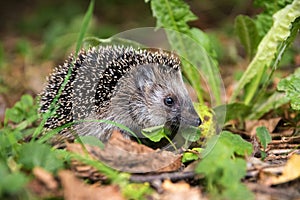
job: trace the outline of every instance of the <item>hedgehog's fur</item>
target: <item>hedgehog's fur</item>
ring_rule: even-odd
[[[72,55],[62,66],[55,69],[53,73],[48,80],[48,83],[41,95],[41,103],[40,112],[45,113],[49,108],[51,103],[58,93],[67,75],[69,70],[71,70],[70,76],[57,102],[58,107],[55,114],[47,119],[45,127],[51,129],[61,126],[70,122],[85,119],[107,119],[122,124],[126,126],[138,134],[144,128],[163,124],[168,125],[173,130],[177,130],[179,125],[186,124],[194,126],[198,126],[201,121],[194,109],[182,80],[180,69],[180,62],[176,55],[159,50],[144,50],[140,49],[136,50],[132,47],[112,46],[102,46],[90,48],[87,52],[81,50],[76,61]],[[73,126],[79,135],[95,135],[104,142],[108,139],[114,126],[106,123],[90,122],[83,122]],[[163,104],[164,100],[167,96],[171,96],[176,102],[173,107],[168,107]]]

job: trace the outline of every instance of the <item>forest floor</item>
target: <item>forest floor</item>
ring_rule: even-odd
[[[253,145],[253,153],[244,157],[247,163],[247,174],[242,180],[243,184],[255,195],[255,199],[262,200],[280,200],[300,200],[300,150],[299,113],[291,110],[290,105],[286,104],[279,109],[271,111],[259,119],[242,121],[232,120],[226,123],[224,129],[242,137]],[[165,152],[157,154],[153,149],[131,141],[125,140],[116,132],[114,137],[110,141],[105,150],[89,146],[85,149],[77,143],[63,143],[58,148],[65,148],[70,152],[84,155],[88,154],[93,159],[103,161],[110,166],[121,171],[125,171],[131,174],[129,179],[131,184],[129,191],[137,193],[144,188],[133,183],[144,183],[153,189],[146,198],[151,199],[210,199],[203,183],[203,177],[194,172],[196,165],[195,161],[184,165],[181,160],[181,155]],[[45,85],[46,79],[54,67],[62,63],[63,61],[74,48],[74,44],[59,47],[53,42],[50,57],[44,57],[45,41],[35,35],[28,37],[17,34],[12,30],[0,30],[3,39],[0,46],[0,123],[4,123],[6,110],[12,107],[26,93],[36,98]],[[69,165],[55,175],[39,167],[34,167],[30,180],[25,187],[38,198],[64,199],[87,199],[93,194],[93,199],[124,199],[117,184],[106,184],[108,178],[91,166],[72,160]],[[243,59],[238,53],[227,52],[226,58],[220,62],[220,69],[226,92],[225,100],[231,95],[236,83],[236,75],[243,72],[249,63]],[[264,125],[271,134],[271,141],[264,149],[256,137],[256,129]],[[300,66],[300,54],[292,58],[295,64],[283,67],[278,73],[287,75],[294,71],[296,66]],[[236,41],[222,33],[217,36],[221,42],[221,46],[232,47],[236,45]],[[275,88],[280,79],[275,77],[271,87]],[[120,152],[116,151],[116,145],[120,151],[130,152],[120,157]],[[110,163],[111,160],[119,160],[116,162]],[[58,43],[66,39],[62,37]],[[134,161],[136,166],[131,166]],[[110,30],[115,28],[108,26]]]

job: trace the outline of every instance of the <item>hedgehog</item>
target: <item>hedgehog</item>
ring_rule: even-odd
[[[201,120],[194,108],[192,101],[187,92],[181,73],[180,61],[177,55],[158,49],[145,49],[113,45],[93,47],[87,50],[81,50],[76,58],[72,55],[49,76],[47,84],[40,95],[40,112],[45,113],[49,110],[52,102],[57,98],[55,113],[47,119],[44,125],[46,129],[54,129],[73,122],[72,126],[65,129],[61,134],[68,135],[74,131],[79,135],[90,135],[95,136],[103,142],[107,142],[114,130],[119,130],[126,138],[135,139],[129,132],[118,127],[116,124],[120,124],[128,128],[135,133],[138,137],[142,137],[141,131],[145,128],[162,125],[171,132],[171,139],[178,132],[179,127],[197,127],[201,124]],[[144,138],[144,143],[151,145],[155,145]],[[106,120],[114,123],[99,122],[99,120]]]

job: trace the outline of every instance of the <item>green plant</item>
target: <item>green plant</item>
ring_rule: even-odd
[[[267,34],[263,37],[258,46],[256,52],[247,69],[239,81],[236,89],[231,97],[231,103],[237,102],[237,98],[243,89],[244,94],[239,99],[246,105],[253,105],[262,99],[253,97],[262,97],[258,94],[263,92],[266,88],[267,84],[270,80],[273,73],[277,68],[282,56],[286,49],[295,38],[295,36],[299,28],[300,4],[300,0],[296,0],[291,4],[287,5],[273,15],[273,24]],[[239,17],[236,23],[236,27],[244,27],[244,32],[239,34],[241,41],[249,41],[253,38],[256,38],[258,34],[257,29],[252,20],[246,17]],[[244,42],[249,52],[255,51],[255,46],[250,47],[249,44],[253,42],[255,45],[255,41]],[[245,27],[248,24],[244,22],[248,22],[252,26]],[[272,2],[268,4],[272,7]],[[263,89],[259,89],[261,85]],[[253,35],[254,33],[254,37],[249,37]]]
[[[240,182],[242,178],[246,175],[246,162],[242,156],[250,155],[252,151],[252,145],[242,139],[239,135],[235,135],[228,131],[224,131],[218,136],[214,136],[210,138],[205,149],[201,152],[202,158],[198,164],[196,168],[196,172],[200,174],[204,174],[208,190],[213,198],[226,199],[253,199],[253,194]]]
[[[199,102],[204,103],[204,98],[205,96],[202,90],[201,77],[198,70],[205,74],[212,91],[216,105],[220,105],[222,101],[221,98],[221,86],[219,74],[219,70],[217,66],[216,53],[212,47],[212,43],[207,35],[199,29],[195,28],[190,28],[187,22],[197,19],[197,17],[189,10],[189,6],[181,0],[150,0],[150,3],[153,15],[156,19],[156,28],[165,28],[167,35],[171,47],[182,57],[183,73],[196,91]],[[145,1],[149,3],[149,0]]]
[[[20,198],[26,194],[24,187],[27,183],[29,179],[22,170],[22,164],[19,162],[20,154],[22,150],[22,140],[26,137],[31,134],[38,119],[37,111],[36,106],[33,99],[30,95],[24,95],[19,102],[18,102],[11,108],[6,110],[5,115],[4,123],[0,125],[0,173],[1,177],[0,184],[0,198]]]
[[[257,127],[256,129],[256,133],[257,137],[259,140],[263,148],[262,154],[262,158],[263,160],[266,156],[266,152],[265,151],[267,147],[267,146],[271,141],[272,140],[271,136],[269,132],[265,126],[260,126],[262,127]]]
[[[214,50],[211,49],[211,42],[206,34],[198,29],[192,28],[186,23],[196,18],[191,12],[188,5],[184,1],[178,0],[150,0],[151,7],[153,15],[157,20],[156,28],[166,28],[168,39],[173,49],[177,51],[183,58],[183,72],[191,84],[196,90],[200,104],[203,104],[205,94],[199,87],[201,78],[192,66],[196,66],[200,62],[196,58],[200,57],[202,66],[201,71],[205,73],[208,77],[208,82],[212,89],[212,95],[216,100],[218,106],[214,110],[219,119],[218,124],[221,124],[223,119],[226,121],[233,119],[243,120],[247,118],[252,119],[256,119],[272,109],[275,109],[292,99],[292,106],[298,105],[298,90],[292,88],[298,88],[298,78],[293,78],[294,81],[283,80],[277,89],[287,91],[287,96],[274,90],[267,93],[267,87],[271,80],[273,73],[278,67],[282,57],[287,48],[294,40],[299,28],[300,4],[300,0],[288,1],[283,0],[275,2],[261,0],[255,1],[256,5],[264,8],[264,12],[258,15],[255,19],[245,16],[238,16],[235,21],[235,28],[241,42],[244,46],[250,63],[245,72],[239,81],[237,87],[234,91],[229,104],[221,105],[220,95],[216,94],[221,91],[220,84],[218,80],[218,75],[217,62]],[[218,141],[215,135],[209,140],[207,146],[202,153],[204,154],[211,150],[211,152],[199,162],[197,172],[205,174],[205,178],[208,184],[208,189],[214,197],[219,193],[222,198],[228,199],[253,198],[245,188],[244,186],[240,185],[240,179],[245,175],[245,161],[241,158],[234,157],[235,154],[246,155],[242,153],[238,154],[236,148],[248,148],[248,154],[252,148],[250,144],[244,145],[243,140],[236,138],[227,132],[223,132]],[[258,135],[263,145],[267,144],[270,138],[266,138],[258,129]],[[185,37],[191,37],[195,43],[204,47],[200,50]],[[197,159],[193,155],[189,155],[187,159]],[[237,188],[241,189],[236,197]],[[206,148],[215,144],[214,148]],[[199,56],[202,52],[205,56]],[[272,16],[274,20],[272,24]],[[227,110],[226,115],[224,110]]]
[[[278,87],[277,87],[279,91],[283,91],[286,93],[286,97],[290,100],[291,104],[291,107],[295,110],[300,110],[300,71],[299,67],[294,73],[279,82]]]

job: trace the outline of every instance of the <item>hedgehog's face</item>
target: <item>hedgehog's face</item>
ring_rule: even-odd
[[[123,76],[119,81],[117,87],[116,92],[111,99],[111,108],[108,114],[110,116],[108,119],[124,125],[140,136],[141,130],[145,128],[162,125],[169,129],[173,137],[177,134],[178,130],[181,130],[191,126],[196,127],[200,125],[201,121],[193,106],[192,102],[189,96],[182,79],[181,73],[179,69],[174,69],[169,66],[163,66],[155,64],[144,65],[138,66],[130,70],[127,75]],[[152,143],[150,146],[154,146]],[[162,143],[161,141],[158,145]]]
[[[135,75],[135,83],[137,94],[139,94],[139,98],[132,105],[138,112],[131,113],[133,117],[142,129],[145,128],[164,124],[166,127],[170,128],[172,132],[177,131],[180,126],[192,126],[196,127],[200,125],[201,121],[193,106],[192,102],[183,83],[180,70],[172,68],[168,66],[151,65],[139,66],[139,67]]]

